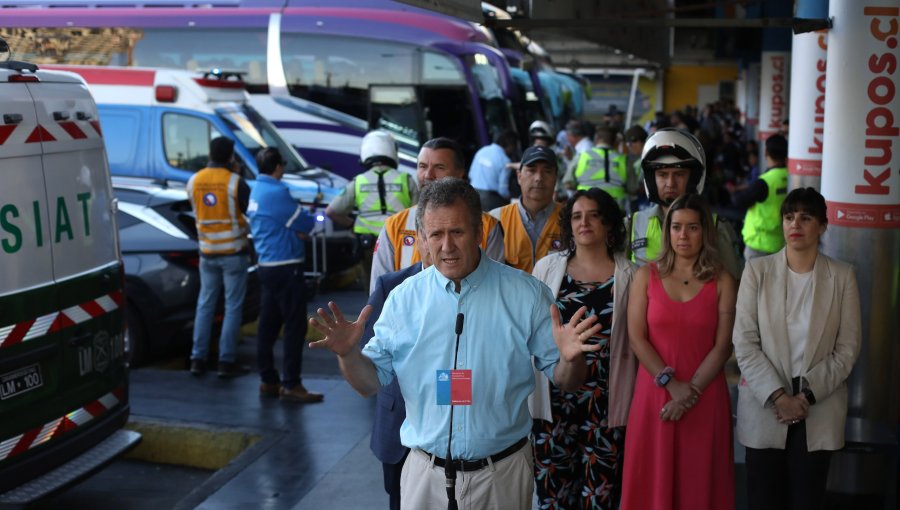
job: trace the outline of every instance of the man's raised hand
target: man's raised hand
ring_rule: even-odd
[[[331,314],[320,308],[316,311],[321,320],[314,318],[309,319],[310,326],[324,335],[324,339],[309,343],[309,348],[327,348],[339,356],[344,356],[353,350],[358,348],[358,343],[364,332],[366,322],[372,310],[371,305],[366,305],[355,322],[350,322],[346,320],[339,308],[333,301],[328,303]]]
[[[600,344],[586,344],[587,340],[597,333],[602,327],[600,323],[594,324],[598,320],[596,315],[581,320],[587,310],[586,306],[581,307],[573,316],[569,323],[562,325],[559,310],[553,303],[550,307],[551,318],[553,323],[552,327],[554,340],[563,360],[570,362],[574,360],[584,352],[600,350]]]

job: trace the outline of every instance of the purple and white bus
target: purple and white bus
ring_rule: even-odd
[[[493,132],[513,128],[510,102],[513,86],[504,56],[475,35],[468,23],[421,13],[349,7],[307,7],[314,2],[290,0],[217,0],[210,3],[158,0],[123,7],[120,0],[79,1],[79,7],[66,7],[67,2],[0,1],[4,18],[0,33],[9,43],[15,57],[37,63],[113,65],[174,68],[199,70],[215,68],[242,71],[254,105],[310,163],[350,178],[360,172],[359,143],[366,131],[375,127],[393,133],[401,149],[401,166],[413,171],[419,144],[434,136],[447,136],[458,140],[471,153],[489,142]]]

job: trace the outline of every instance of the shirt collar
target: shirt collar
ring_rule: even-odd
[[[527,219],[531,221],[535,221],[547,217],[549,217],[555,206],[555,202],[551,200],[545,209],[541,210],[533,217],[532,217],[524,206],[520,199],[517,203],[518,209],[522,217]]]
[[[267,174],[260,174],[256,177],[258,181],[264,181],[279,182],[279,180]]]
[[[473,272],[463,278],[460,287],[460,295],[468,287],[476,288],[480,286],[488,274],[488,266],[490,263],[483,250],[479,247],[480,258],[479,263]],[[453,281],[446,277],[433,264],[429,269],[433,268],[433,271],[439,285],[446,290],[451,292],[455,292],[455,285]]]

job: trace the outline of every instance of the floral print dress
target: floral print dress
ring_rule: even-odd
[[[586,353],[588,374],[584,384],[575,392],[564,392],[550,382],[551,409],[553,421],[535,420],[533,428],[535,484],[540,509],[617,509],[619,503],[624,442],[624,428],[608,428],[608,408],[609,340],[612,322],[614,278],[601,282],[579,282],[566,274],[561,284],[556,303],[561,315],[562,323],[567,323],[581,306],[587,306],[586,317],[597,315],[602,328],[588,343],[600,344],[600,351]]]

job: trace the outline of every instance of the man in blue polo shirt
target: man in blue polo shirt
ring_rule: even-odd
[[[322,322],[311,320],[311,325],[327,336],[310,347],[326,347],[337,354],[341,371],[350,384],[364,396],[371,396],[396,376],[408,411],[400,432],[401,443],[411,449],[401,474],[401,507],[411,509],[446,507],[451,492],[462,508],[489,508],[501,501],[506,508],[530,508],[533,488],[532,455],[527,439],[532,424],[526,401],[534,389],[534,367],[563,388],[577,388],[587,374],[583,352],[597,349],[583,342],[599,330],[595,316],[583,320],[584,307],[563,327],[550,290],[530,275],[489,259],[480,249],[481,214],[478,193],[461,179],[445,178],[430,184],[421,194],[416,217],[422,239],[426,241],[434,265],[405,280],[390,293],[374,328],[374,336],[361,351],[357,346],[372,307],[366,306],[355,323],[347,322],[336,305],[329,302],[332,314],[317,310]],[[456,475],[455,491],[444,488],[448,449]]]
[[[258,256],[258,273],[261,289],[261,302],[257,333],[257,355],[261,380],[260,394],[264,396],[279,396],[284,401],[307,403],[323,401],[323,395],[309,392],[303,386],[300,377],[303,343],[307,332],[306,317],[306,292],[302,266],[304,259],[304,240],[315,225],[315,219],[292,198],[286,185],[280,180],[284,173],[284,161],[276,148],[266,148],[257,153],[257,161],[260,174],[250,195],[248,213],[254,245]],[[284,330],[283,369],[280,382],[278,372],[274,367],[273,346],[283,324]]]

